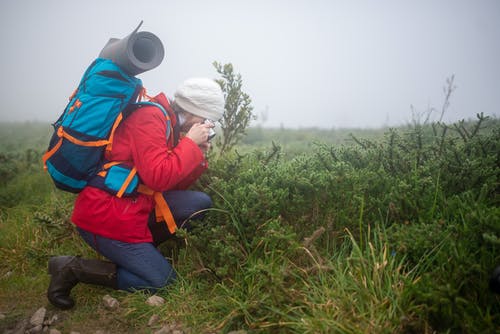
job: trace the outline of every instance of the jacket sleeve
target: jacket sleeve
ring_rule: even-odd
[[[130,137],[132,159],[138,174],[145,185],[155,191],[165,191],[177,188],[178,184],[184,180],[191,180],[196,174],[196,178],[200,175],[198,171],[204,168],[206,162],[202,152],[195,142],[188,138],[183,138],[175,148],[171,149],[167,146],[166,129],[166,123],[165,118],[161,111],[153,107],[144,107],[138,112],[134,112],[127,120],[127,132]]]
[[[184,190],[190,187],[203,173],[208,167],[208,163],[206,162],[201,164],[200,164],[192,173],[182,180],[176,185],[175,190]]]

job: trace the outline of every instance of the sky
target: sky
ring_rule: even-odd
[[[250,95],[257,119],[252,124],[268,127],[303,128],[314,127],[327,128],[399,126],[424,117],[432,107],[431,120],[438,120],[444,100],[443,86],[453,74],[455,87],[443,120],[447,122],[474,118],[478,112],[498,118],[500,114],[500,1],[496,0],[267,0],[198,0],[85,0],[0,0],[0,72],[3,76],[0,85],[0,121],[55,121],[64,108],[87,66],[95,59],[110,37],[124,38],[143,20],[141,31],[150,31],[162,39],[165,49],[165,58],[160,66],[139,76],[151,95],[162,92],[171,97],[180,83],[190,77],[219,78],[212,62],[231,63],[243,79],[243,90]]]

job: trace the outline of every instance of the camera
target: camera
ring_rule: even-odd
[[[208,141],[209,141],[215,137],[216,133],[213,129],[214,128],[210,128],[209,131],[208,137]],[[208,119],[205,119],[204,124],[214,125],[214,122]]]

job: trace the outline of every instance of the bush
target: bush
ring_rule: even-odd
[[[470,123],[415,125],[402,129],[391,129],[378,139],[351,137],[351,143],[342,146],[318,142],[305,152],[290,157],[276,141],[264,149],[239,151],[238,147],[211,163],[211,169],[202,178],[200,184],[212,195],[215,205],[203,223],[197,223],[192,233],[179,233],[178,237],[186,247],[179,250],[173,261],[181,282],[158,293],[169,294],[165,306],[158,311],[167,323],[175,319],[187,324],[197,332],[214,332],[248,328],[254,332],[291,333],[365,332],[415,333],[439,331],[446,332],[493,332],[500,326],[500,308],[497,297],[487,290],[489,273],[500,263],[499,243],[500,229],[498,195],[500,122],[479,115],[478,121]],[[17,275],[34,275],[44,267],[49,254],[67,250],[74,255],[92,252],[75,235],[68,222],[72,198],[53,193],[49,178],[39,169],[24,168],[30,164],[23,147],[19,154],[11,150],[2,153],[13,166],[23,165],[1,190],[0,252],[8,261],[2,264],[2,275],[15,269]],[[145,308],[143,295],[138,293],[127,297],[127,316],[135,321],[148,319],[152,311]],[[14,275],[1,281],[10,294],[16,293],[9,282],[20,281]]]
[[[488,274],[500,261],[497,245],[486,240],[496,240],[500,236],[497,203],[500,142],[498,121],[486,119],[480,115],[476,123],[455,125],[455,131],[443,124],[411,127],[405,131],[391,129],[380,142],[352,137],[356,145],[342,146],[317,145],[315,150],[289,159],[283,159],[280,146],[276,143],[267,151],[257,151],[241,155],[237,153],[217,161],[203,181],[211,190],[218,209],[208,218],[207,227],[196,230],[191,240],[202,262],[223,282],[232,282],[231,289],[254,271],[257,264],[269,273],[281,272],[280,277],[273,280],[297,290],[293,283],[283,281],[292,263],[302,272],[312,264],[297,250],[302,240],[321,228],[324,232],[315,243],[313,255],[328,259],[342,246],[345,227],[352,232],[353,242],[363,249],[368,245],[369,225],[381,224],[385,232],[377,232],[378,237],[386,240],[387,245],[382,252],[390,252],[402,265],[401,273],[413,273],[417,278],[404,288],[405,312],[408,322],[398,330],[446,329],[469,331],[473,328],[491,329],[500,322],[498,305],[487,289]],[[256,301],[255,305],[247,305],[229,322],[253,324],[259,319],[276,323],[287,319],[283,314],[271,316],[257,310],[272,312]],[[275,291],[268,281],[260,294],[274,293],[276,300],[283,298],[293,305],[287,291]],[[473,130],[486,124],[490,127],[481,131]],[[282,236],[283,242],[276,242],[276,232]],[[465,139],[459,131],[470,133]],[[261,245],[274,244],[269,250]],[[280,254],[279,261],[270,254]],[[312,284],[310,276],[305,284]],[[347,332],[357,330],[354,325]],[[279,270],[271,264],[276,263]]]

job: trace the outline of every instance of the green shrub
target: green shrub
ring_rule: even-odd
[[[447,125],[439,123],[390,130],[378,139],[359,138],[354,134],[348,144],[316,143],[300,154],[290,155],[279,142],[273,142],[265,149],[235,149],[211,162],[211,169],[200,179],[200,186],[212,196],[215,205],[202,223],[194,223],[193,233],[179,233],[178,238],[184,246],[176,250],[173,259],[180,282],[159,292],[167,297],[167,303],[157,311],[144,307],[144,295],[138,293],[128,296],[124,302],[129,322],[146,321],[152,312],[158,312],[164,321],[177,320],[192,327],[194,332],[224,332],[242,328],[265,333],[347,333],[494,332],[500,325],[500,308],[497,297],[487,290],[488,275],[500,262],[500,210],[498,205],[500,134],[499,121],[480,116],[476,122]],[[35,164],[24,148],[17,153],[13,150],[2,151],[3,162],[17,168],[1,190],[0,253],[6,260],[1,264],[2,274],[15,269],[15,275],[35,275],[45,267],[46,259],[53,253],[91,254],[89,248],[77,237],[69,221],[73,198],[54,191],[49,179]],[[13,293],[10,282],[24,281],[15,276],[1,281],[2,287]]]
[[[275,143],[268,151],[257,151],[241,155],[237,153],[211,164],[213,169],[202,181],[211,188],[218,210],[207,219],[207,227],[196,231],[193,241],[201,260],[222,280],[241,282],[239,276],[248,274],[246,264],[253,263],[256,245],[268,242],[273,235],[265,228],[271,222],[278,222],[289,241],[299,242],[319,228],[324,228],[326,232],[316,243],[318,256],[327,256],[335,249],[344,228],[348,228],[361,248],[366,247],[368,225],[378,222],[386,227],[388,248],[401,263],[404,272],[416,272],[421,278],[405,288],[404,295],[407,301],[408,323],[402,327],[418,331],[426,328],[468,330],[474,326],[488,330],[500,321],[496,304],[486,285],[489,273],[500,260],[496,246],[485,240],[495,240],[500,233],[497,203],[499,166],[498,157],[500,139],[498,121],[490,121],[480,116],[477,123],[457,125],[454,133],[449,126],[440,125],[441,133],[431,126],[414,126],[405,130],[390,130],[381,141],[353,138],[357,145],[334,146],[320,144],[311,152],[285,159],[281,156],[281,147]],[[253,309],[230,321],[253,323],[255,313],[271,322],[285,321],[282,314],[267,317]],[[287,258],[302,267],[303,257],[289,254]],[[473,130],[485,124],[490,127],[481,131]],[[459,134],[461,130],[470,134],[465,138]],[[258,252],[264,260],[266,253]],[[346,331],[357,331],[355,326]],[[285,299],[288,292],[282,292]]]

